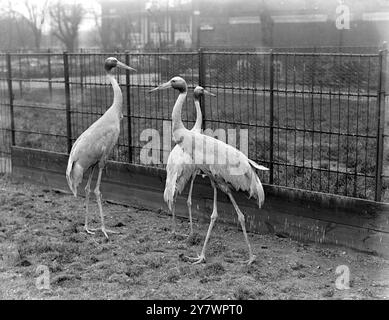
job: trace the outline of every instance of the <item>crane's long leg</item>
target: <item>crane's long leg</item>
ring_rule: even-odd
[[[257,256],[253,255],[252,251],[248,238],[245,226],[245,218],[243,214],[240,210],[238,206],[235,201],[234,197],[232,196],[231,192],[228,192],[228,197],[229,195],[230,200],[234,207],[237,213],[239,222],[240,222],[245,239],[246,243],[248,247],[249,255],[249,259],[243,263],[247,263],[249,265],[253,262],[255,261],[256,257]]]
[[[189,259],[194,261],[193,264],[198,264],[202,262],[205,262],[205,255],[206,247],[210,237],[211,232],[213,228],[215,222],[218,215],[217,208],[217,189],[213,181],[211,180],[212,185],[214,190],[214,194],[213,211],[211,217],[210,225],[209,226],[205,240],[201,253],[198,257],[194,258],[188,257]]]
[[[101,230],[107,239],[108,239],[108,237],[107,233],[117,233],[119,232],[109,230],[105,228],[104,218],[102,206],[101,201],[101,194],[100,190],[101,178],[104,167],[103,166],[99,166],[98,178],[96,184],[95,190],[94,190],[96,197],[100,213],[101,221]]]
[[[193,229],[192,214],[191,208],[192,202],[191,203],[192,196],[193,184],[197,174],[197,172],[196,172],[192,175],[191,180],[189,191],[187,202],[189,216],[190,230],[190,237],[193,233]]]
[[[88,217],[90,216],[89,207],[89,200],[90,190],[90,186],[92,179],[95,167],[94,165],[91,169],[87,183],[85,189],[85,195],[86,199],[85,204],[86,209],[85,220],[84,230],[89,234],[93,234],[95,233],[88,229]]]
[[[174,196],[173,200],[171,214],[172,212],[172,233],[175,234],[176,234],[176,228],[175,211],[175,205],[177,196],[177,192]]]

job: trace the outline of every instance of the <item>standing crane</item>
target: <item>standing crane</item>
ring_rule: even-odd
[[[87,233],[94,234],[95,229],[89,229],[88,225],[90,185],[95,168],[98,167],[98,177],[94,191],[97,200],[101,221],[101,230],[107,239],[108,237],[107,233],[116,233],[116,232],[106,229],[101,201],[101,197],[100,186],[102,173],[111,152],[118,139],[120,131],[120,122],[123,117],[122,110],[123,99],[121,90],[112,72],[115,67],[122,68],[133,71],[137,71],[113,57],[109,57],[105,61],[104,67],[106,72],[106,75],[112,86],[114,94],[113,102],[110,108],[104,114],[79,136],[72,148],[70,153],[66,172],[66,176],[68,184],[75,197],[77,196],[77,187],[82,181],[84,172],[90,169],[89,177],[85,188],[86,202],[86,211],[84,228]]]
[[[191,179],[187,203],[189,215],[190,229],[190,235],[193,235],[193,229],[191,205],[191,198],[194,180],[199,172],[194,165],[192,159],[188,154],[184,152],[180,145],[177,143],[170,153],[167,162],[166,171],[167,169],[167,175],[164,194],[164,199],[172,213],[173,227],[173,232],[174,234],[176,229],[175,216],[175,202],[178,194],[181,194],[187,183]],[[191,131],[201,133],[202,119],[202,114],[200,106],[200,97],[206,95],[215,96],[214,94],[209,92],[199,85],[194,90],[194,102],[196,109],[196,121]]]
[[[180,146],[185,154],[192,159],[194,166],[208,176],[211,182],[214,192],[213,210],[210,223],[201,253],[198,257],[190,258],[194,264],[205,262],[205,253],[207,244],[214,224],[218,215],[217,208],[217,188],[227,194],[237,214],[244,235],[245,241],[248,247],[249,259],[243,263],[251,264],[256,258],[252,251],[248,238],[245,225],[245,218],[238,206],[232,194],[232,188],[248,192],[250,197],[252,196],[257,199],[259,209],[264,204],[265,197],[262,185],[254,169],[263,170],[269,170],[266,167],[259,165],[250,159],[240,151],[233,147],[213,137],[202,134],[198,132],[189,130],[184,127],[181,117],[182,107],[187,94],[187,85],[184,79],[180,77],[173,77],[172,79],[152,90],[153,91],[171,88],[178,90],[179,94],[172,111],[173,133],[173,138]]]

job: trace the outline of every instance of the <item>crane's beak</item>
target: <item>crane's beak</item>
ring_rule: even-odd
[[[136,69],[130,67],[123,63],[119,61],[117,63],[117,67],[118,67],[132,71],[136,72]]]
[[[171,88],[172,86],[170,81],[169,81],[165,83],[164,83],[157,87],[149,91],[149,93],[154,92],[159,90],[168,89],[166,88]]]
[[[216,95],[215,94],[204,89],[203,92],[205,95],[210,95],[208,96],[216,97]]]

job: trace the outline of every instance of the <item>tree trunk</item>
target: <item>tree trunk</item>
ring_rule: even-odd
[[[39,31],[35,32],[34,33],[35,47],[39,52],[41,45],[41,43],[42,33]]]

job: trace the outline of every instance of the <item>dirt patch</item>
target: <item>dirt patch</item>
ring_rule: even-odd
[[[0,299],[373,299],[389,297],[389,263],[384,259],[342,248],[325,246],[317,244],[306,244],[273,235],[250,234],[249,238],[258,260],[250,266],[239,263],[247,258],[247,250],[240,227],[233,228],[217,223],[212,233],[206,255],[207,263],[194,266],[182,257],[196,256],[200,253],[208,226],[204,224],[194,223],[195,233],[190,239],[172,236],[171,231],[171,220],[164,210],[153,211],[104,203],[106,222],[110,229],[121,232],[110,236],[108,242],[99,230],[95,235],[88,235],[83,231],[84,211],[84,199],[52,191],[43,187],[14,182],[3,177],[0,182]],[[338,290],[334,284],[339,276],[336,271],[342,264],[350,269],[350,290]],[[38,289],[37,280],[42,275],[37,266],[45,266],[49,269],[50,289]],[[176,231],[181,234],[188,233],[188,221],[179,219]],[[94,227],[100,224],[94,200],[91,209],[95,214],[91,223]]]

